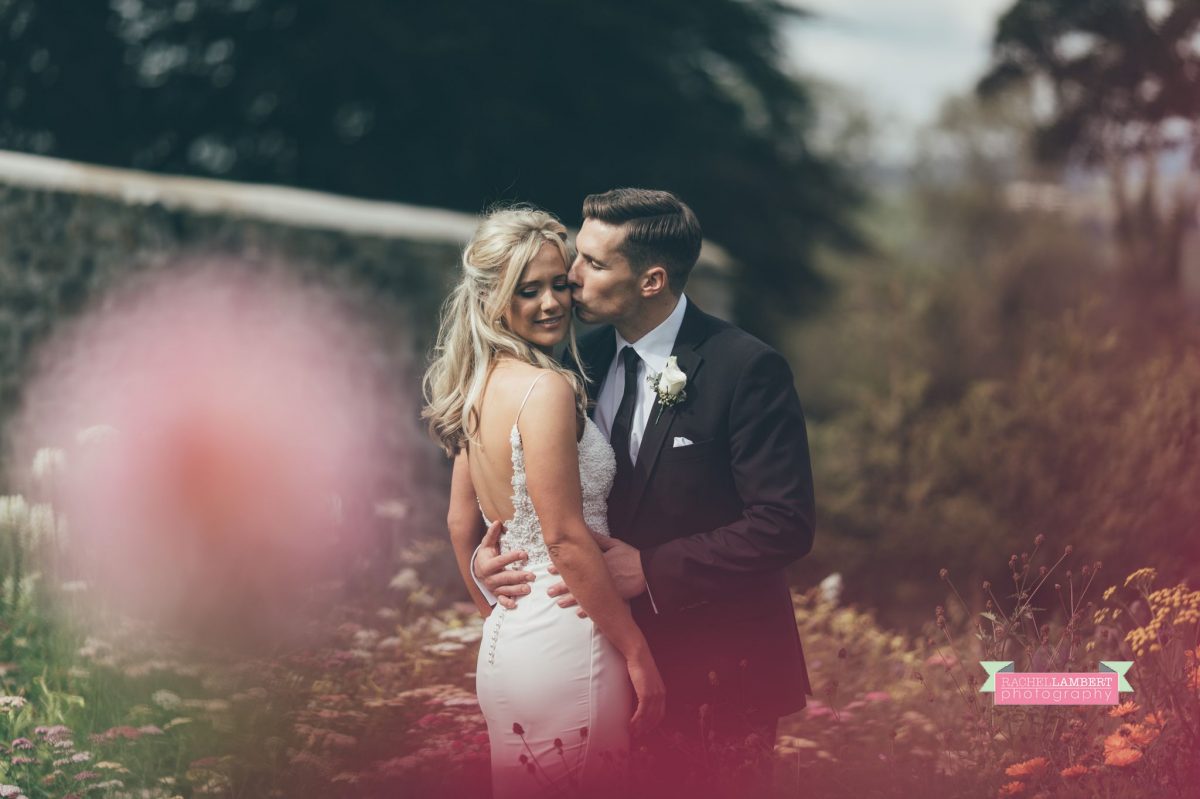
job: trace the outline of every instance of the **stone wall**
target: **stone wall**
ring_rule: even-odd
[[[440,533],[443,526],[448,469],[445,459],[429,440],[416,416],[420,396],[419,377],[436,331],[438,309],[456,272],[459,254],[478,221],[471,215],[390,203],[365,201],[293,189],[164,176],[0,151],[0,417],[7,421],[18,407],[36,348],[61,321],[71,318],[123,278],[141,270],[168,269],[185,257],[208,254],[238,258],[248,266],[284,261],[305,277],[344,293],[377,326],[388,343],[385,369],[397,370],[414,409],[410,429],[388,432],[405,456],[403,472],[381,498],[411,509],[407,525]],[[707,244],[688,293],[710,312],[728,316],[728,257],[718,248]]]

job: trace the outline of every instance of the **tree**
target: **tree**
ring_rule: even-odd
[[[1018,0],[998,21],[991,68],[977,88],[986,96],[1016,83],[1037,82],[1049,87],[1053,110],[1036,137],[1043,157],[1075,159],[1107,172],[1115,213],[1115,232],[1127,278],[1148,289],[1178,289],[1184,236],[1194,224],[1200,195],[1196,179],[1200,164],[1200,4],[1194,0]],[[1179,178],[1165,186],[1163,176]]]
[[[799,13],[774,0],[650,0],[637,4],[564,3],[547,0],[398,3],[391,0],[310,0],[112,0],[107,7],[56,0],[0,0],[0,76],[7,88],[0,145],[110,164],[290,184],[322,190],[476,211],[499,199],[534,201],[577,223],[583,194],[624,184],[674,189],[697,210],[709,238],[724,245],[742,265],[742,318],[765,332],[771,314],[787,314],[822,285],[810,261],[818,241],[855,242],[846,214],[858,195],[845,169],[809,150],[813,111],[809,93],[784,67],[780,29]]]

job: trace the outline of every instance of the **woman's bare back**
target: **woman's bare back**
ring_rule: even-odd
[[[507,520],[513,518],[512,489],[513,468],[510,438],[513,426],[520,416],[522,406],[537,382],[542,381],[550,371],[510,359],[504,359],[495,364],[485,386],[479,404],[478,436],[481,446],[467,444],[468,466],[480,507],[485,517],[492,520]],[[525,436],[536,435],[536,420],[525,418],[521,428]],[[577,431],[577,441],[582,436],[583,424],[581,419]]]

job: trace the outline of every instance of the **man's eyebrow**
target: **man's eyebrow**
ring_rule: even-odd
[[[586,260],[590,261],[595,264],[606,267],[609,265],[601,260],[584,251],[580,251],[579,254],[583,256]]]

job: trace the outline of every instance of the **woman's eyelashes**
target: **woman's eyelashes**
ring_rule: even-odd
[[[521,289],[518,293],[522,298],[533,299],[537,297],[541,289],[535,286]],[[552,285],[552,290],[559,293],[570,290],[569,282],[564,281],[557,281]]]

